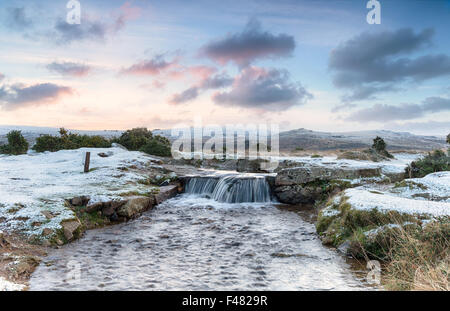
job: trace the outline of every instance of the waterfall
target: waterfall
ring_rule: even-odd
[[[258,176],[227,175],[219,177],[217,176],[209,177],[191,177],[187,179],[185,186],[185,193],[198,194],[215,200],[219,202],[232,203],[257,202],[271,202],[270,188],[264,176]]]

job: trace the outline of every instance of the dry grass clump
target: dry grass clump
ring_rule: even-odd
[[[376,237],[368,238],[365,235],[363,238],[353,239],[353,245],[357,244],[353,251],[358,250],[359,256],[363,255],[367,259],[378,259],[385,263],[383,271],[383,282],[386,288],[390,290],[449,290],[450,264],[450,224],[448,218],[430,222],[424,226],[410,225],[398,226],[381,231]],[[376,257],[372,250],[376,249]]]

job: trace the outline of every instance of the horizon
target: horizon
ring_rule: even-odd
[[[0,122],[17,126],[62,127],[95,131],[111,128],[122,130],[137,127],[168,129],[181,123],[190,124],[197,117],[203,117],[204,123],[227,124],[266,123],[280,124],[280,132],[303,128],[323,132],[340,132],[386,130],[424,135],[445,136],[450,132],[450,38],[447,34],[450,24],[450,0],[420,1],[381,1],[381,24],[368,24],[366,1],[282,1],[275,3],[268,1],[212,2],[194,1],[187,7],[175,0],[154,3],[149,1],[81,1],[80,25],[66,23],[67,2],[7,0],[0,4],[0,30],[3,52],[0,56]]]
[[[353,133],[374,132],[389,132],[399,134],[407,134],[416,136],[431,137],[435,137],[440,138],[445,140],[446,134],[419,134],[409,131],[396,131],[384,129],[363,130],[349,131],[319,131],[311,129],[305,128],[293,128],[295,129],[284,130],[280,130],[279,134],[281,133],[300,130],[311,131],[317,133],[345,134]],[[69,128],[62,126],[40,126],[18,125],[8,125],[0,124],[0,128],[4,128],[8,129],[13,128],[34,128],[51,129],[57,131],[61,128],[71,131],[90,132],[123,132],[133,128],[123,129],[85,129]],[[167,128],[156,128],[152,129],[148,128],[147,129],[152,132],[157,131],[169,131],[173,129]],[[192,126],[187,127],[191,129],[197,128]],[[202,127],[203,130],[206,127]]]

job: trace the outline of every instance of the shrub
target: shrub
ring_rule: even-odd
[[[446,153],[440,150],[435,150],[423,158],[417,161],[413,161],[405,170],[406,176],[410,178],[420,178],[432,173],[440,171],[450,171],[450,156],[445,154]]]
[[[383,138],[377,136],[373,141],[372,149],[377,153],[388,158],[395,158],[386,150],[386,146],[387,146]]]
[[[153,155],[166,157],[171,156],[171,149],[169,140],[167,138],[157,135],[156,136],[148,141],[145,145],[141,147],[140,151],[142,151],[148,154]]]
[[[12,130],[14,131],[10,131],[7,135],[8,143],[7,145],[0,146],[0,153],[16,155],[24,154],[27,153],[29,145],[28,143],[21,133],[21,131],[16,130]]]
[[[128,130],[122,134],[119,138],[113,141],[125,146],[129,150],[135,151],[139,150],[151,140],[153,136],[152,133],[145,128],[133,128],[135,129]]]
[[[62,127],[59,132],[60,133],[60,137],[49,135],[42,135],[36,139],[36,142],[33,148],[35,151],[40,152],[48,151],[55,152],[60,150],[69,149],[76,149],[85,147],[96,148],[107,148],[111,146],[111,142],[103,137],[96,135],[97,136],[82,135],[70,133]]]

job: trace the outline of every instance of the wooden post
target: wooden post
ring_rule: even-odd
[[[84,173],[85,173],[89,172],[90,160],[90,152],[86,152],[84,167]]]

